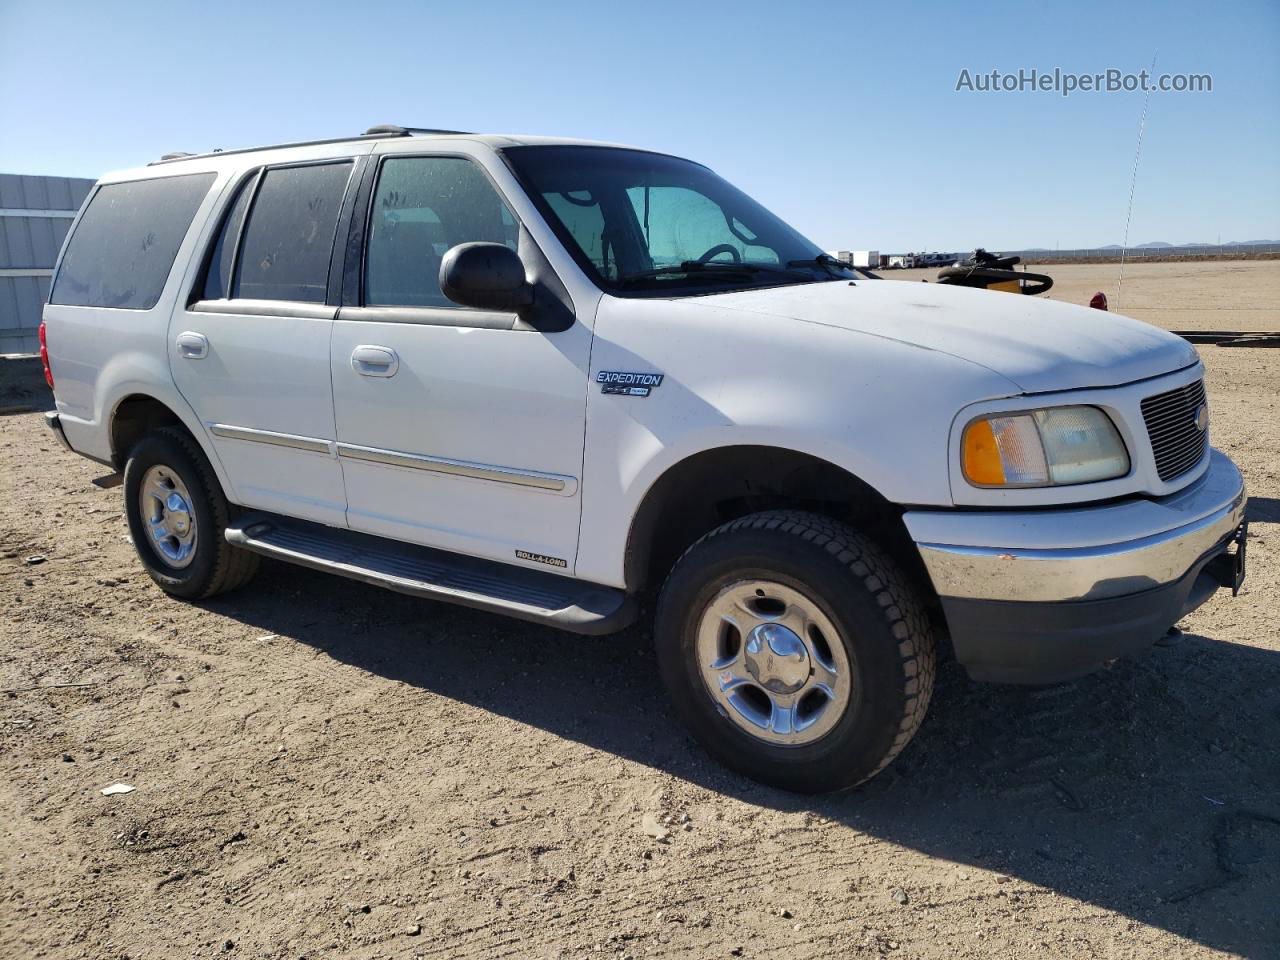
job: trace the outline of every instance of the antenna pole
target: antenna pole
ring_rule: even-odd
[[[1149,85],[1145,93],[1143,109],[1141,115],[1134,161],[1132,171],[1130,192],[1120,259],[1119,272],[1116,295],[1116,309],[1119,310],[1121,305],[1121,291],[1123,282],[1125,261],[1136,185],[1136,181],[1151,89]],[[1153,55],[1150,72],[1153,77],[1157,55],[1158,49]]]

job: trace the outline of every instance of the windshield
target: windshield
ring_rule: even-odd
[[[634,150],[586,146],[529,146],[506,148],[502,154],[568,250],[602,288],[620,295],[685,295],[730,289],[852,278],[850,273],[780,219],[705,167],[680,158]]]

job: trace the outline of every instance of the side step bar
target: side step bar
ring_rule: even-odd
[[[225,529],[227,542],[269,557],[358,580],[406,594],[497,613],[582,634],[599,635],[619,631],[636,620],[637,608],[634,599],[620,590],[560,576],[400,542],[380,537],[264,513],[241,516]]]

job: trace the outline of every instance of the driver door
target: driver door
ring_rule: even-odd
[[[531,242],[479,162],[468,156],[393,153],[380,157],[372,183],[366,186],[363,253],[357,266],[362,279],[356,301],[341,308],[332,328],[331,363],[338,450],[346,486],[348,524],[352,529],[475,556],[542,569],[572,571],[575,559],[581,503],[580,487],[591,330],[578,319],[565,331],[544,334],[519,323],[517,316],[459,307],[441,294],[438,277],[441,256],[454,245],[475,241],[503,243],[525,254]]]

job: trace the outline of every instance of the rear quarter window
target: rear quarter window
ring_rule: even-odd
[[[199,206],[215,179],[213,172],[103,185],[96,191],[73,233],[53,284],[49,302],[54,304],[146,310],[156,306],[179,249]]]

